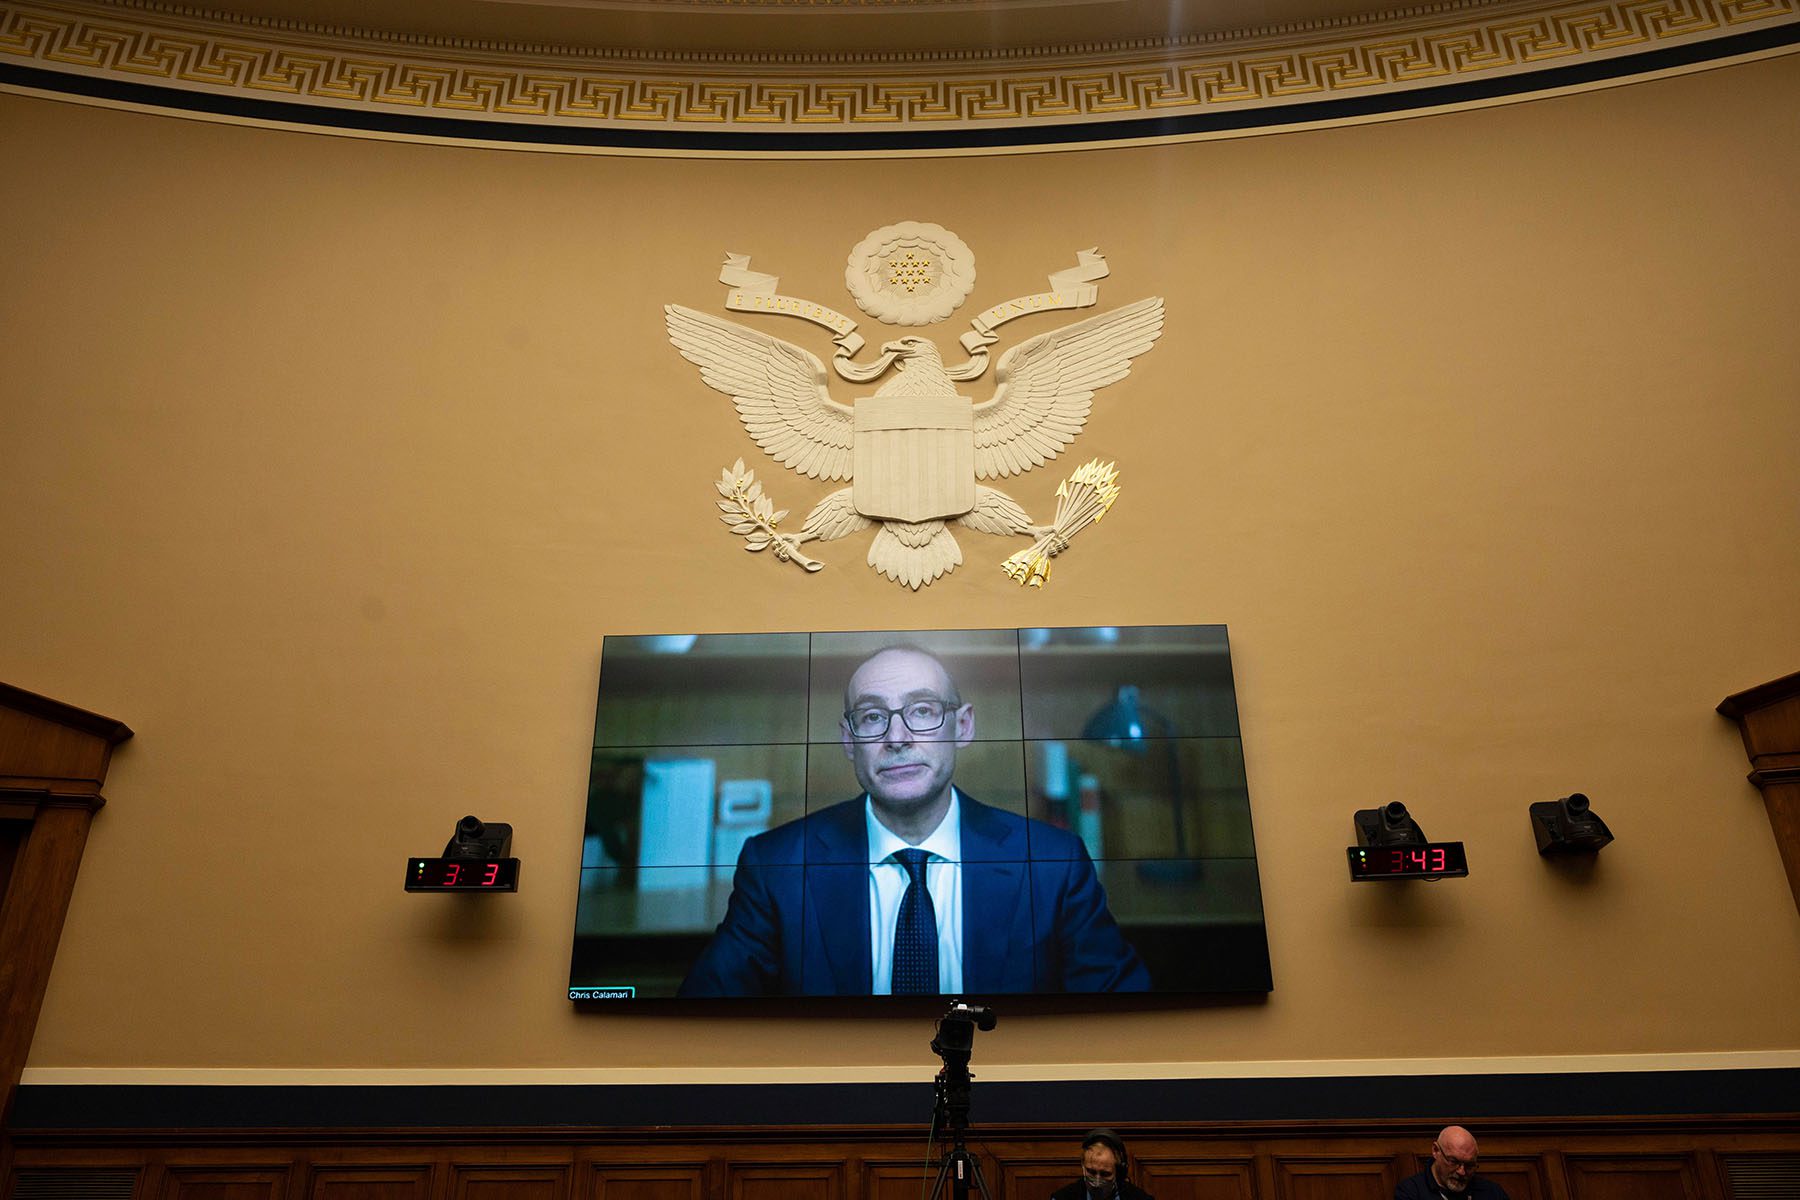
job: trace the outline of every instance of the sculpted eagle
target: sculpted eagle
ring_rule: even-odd
[[[913,334],[885,344],[879,371],[891,363],[896,372],[872,394],[845,405],[829,397],[825,364],[798,345],[683,306],[664,306],[669,337],[685,359],[699,367],[704,383],[731,397],[749,434],[769,456],[809,478],[851,482],[823,499],[807,517],[800,540],[831,540],[879,524],[868,554],[868,564],[890,579],[916,590],[961,564],[963,554],[949,526],[960,524],[985,534],[1044,534],[1005,492],[977,483],[1022,473],[1055,457],[1082,431],[1095,391],[1128,375],[1132,359],[1151,348],[1162,330],[1163,301],[1153,297],[1038,335],[1008,350],[998,362],[994,395],[980,404],[960,395],[933,342]]]

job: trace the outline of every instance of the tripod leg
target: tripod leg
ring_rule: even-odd
[[[944,1186],[949,1173],[952,1161],[952,1157],[947,1154],[940,1164],[936,1177],[929,1194],[929,1200],[938,1200],[943,1193]]]
[[[944,1156],[930,1194],[930,1200],[939,1200],[947,1180],[950,1185],[949,1200],[969,1200],[971,1182],[985,1200],[993,1200],[981,1172],[979,1160],[967,1150],[954,1150]]]
[[[992,1200],[992,1196],[981,1171],[979,1160],[970,1155],[970,1170],[974,1182],[984,1200]]]

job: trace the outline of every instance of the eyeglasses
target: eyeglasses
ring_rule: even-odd
[[[1477,1158],[1462,1159],[1449,1154],[1434,1146],[1438,1155],[1450,1170],[1464,1170],[1473,1173],[1479,1170]]]
[[[960,706],[958,702],[934,698],[913,700],[900,708],[891,709],[873,705],[856,707],[844,713],[844,718],[852,736],[860,740],[872,740],[885,736],[889,729],[893,718],[898,714],[907,730],[915,734],[933,733],[943,726],[950,711]]]

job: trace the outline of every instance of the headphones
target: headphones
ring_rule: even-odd
[[[1117,1160],[1116,1171],[1117,1176],[1121,1181],[1127,1178],[1128,1157],[1125,1144],[1120,1136],[1110,1128],[1100,1127],[1089,1131],[1083,1138],[1081,1147],[1084,1152],[1096,1145],[1103,1145],[1113,1152]]]

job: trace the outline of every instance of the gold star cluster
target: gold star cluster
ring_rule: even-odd
[[[910,249],[902,256],[889,260],[886,265],[889,271],[888,282],[892,285],[904,288],[909,294],[932,284],[931,261],[920,257]]]

